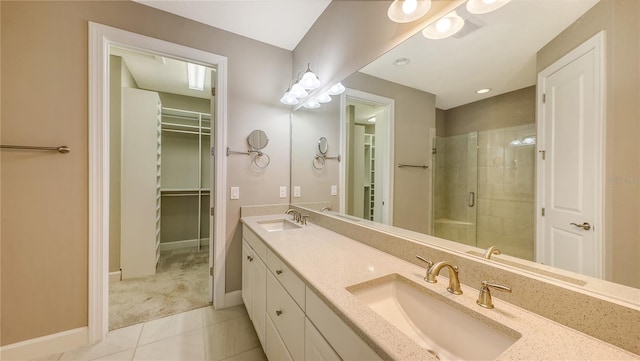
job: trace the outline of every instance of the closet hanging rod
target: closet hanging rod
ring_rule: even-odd
[[[398,166],[400,168],[407,167],[420,168],[424,169],[428,169],[428,166],[426,165],[415,165],[405,164],[399,163]]]
[[[70,148],[67,146],[50,147],[42,146],[32,146],[10,145],[0,145],[0,149],[4,149],[27,150],[34,150],[53,151],[57,151],[60,153],[65,154],[70,152]]]

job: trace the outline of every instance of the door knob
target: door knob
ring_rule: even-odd
[[[590,230],[591,229],[591,225],[589,223],[585,222],[582,224],[570,223],[570,225],[581,228],[586,231]]]

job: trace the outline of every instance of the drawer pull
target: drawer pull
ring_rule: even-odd
[[[249,256],[247,256],[247,258],[251,263],[253,261],[253,257]]]
[[[276,316],[279,316],[284,312],[280,310],[276,310],[276,312],[275,310]]]
[[[281,270],[276,270],[276,274],[279,275],[283,273],[283,271]]]

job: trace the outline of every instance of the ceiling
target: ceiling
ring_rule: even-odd
[[[293,50],[329,4],[332,0],[216,0],[212,1],[192,0],[171,1],[163,0],[133,0],[133,1],[231,32],[288,50]]]
[[[363,68],[361,72],[396,83],[431,93],[436,95],[436,108],[447,109],[529,86],[534,85],[536,81],[536,52],[598,2],[597,0],[514,0],[494,12],[482,15],[471,15],[464,10],[457,13],[468,22],[473,22],[481,27],[461,38],[452,37],[440,40],[429,40],[419,33]],[[394,59],[409,58],[411,63],[401,67],[393,65]],[[480,96],[474,92],[483,88],[492,88],[491,92]]]

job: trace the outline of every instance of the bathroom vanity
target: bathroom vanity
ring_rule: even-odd
[[[640,356],[505,301],[495,291],[493,299],[494,309],[488,309],[477,305],[480,285],[473,283],[482,269],[475,269],[466,264],[459,269],[462,295],[447,292],[447,271],[443,271],[434,284],[424,281],[426,269],[413,262],[372,247],[342,234],[352,232],[366,232],[341,222],[336,232],[317,223],[328,224],[332,217],[314,213],[307,225],[292,222],[287,214],[243,217],[243,298],[268,360],[452,360],[469,359],[488,360],[561,359],[600,360],[640,360]],[[448,253],[430,246],[387,233],[388,243],[404,249],[406,254],[421,252],[425,258],[438,257],[448,259],[429,259],[434,262],[447,261],[456,264],[463,255]],[[515,279],[511,286],[514,294],[530,292],[528,286]],[[499,283],[509,283],[503,277]]]

